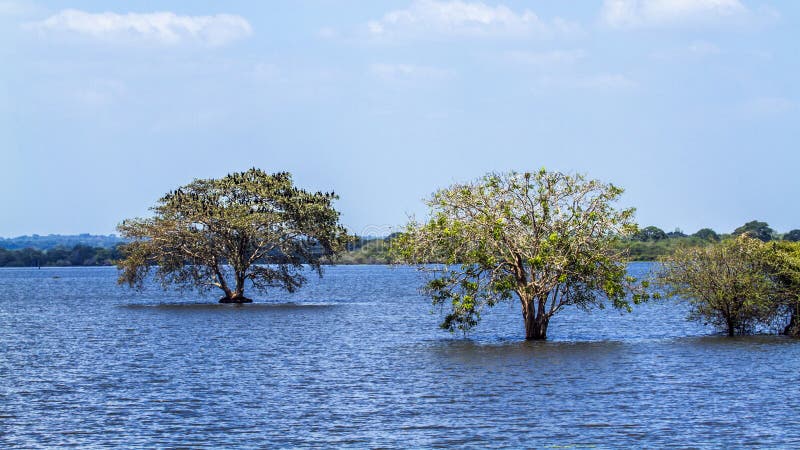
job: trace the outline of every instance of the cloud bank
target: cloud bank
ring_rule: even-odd
[[[522,37],[526,36],[545,37],[576,32],[580,30],[579,25],[557,18],[550,21],[543,20],[530,10],[517,12],[503,5],[491,6],[481,2],[416,0],[407,8],[388,12],[381,18],[367,23],[367,33],[374,38],[418,38],[441,37]]]
[[[690,23],[718,23],[744,20],[750,15],[750,11],[738,0],[605,0],[601,13],[601,21],[608,26],[615,28],[633,28],[666,26]]]
[[[221,14],[206,16],[182,16],[171,12],[137,13],[120,14],[111,12],[93,13],[71,9],[59,12],[41,21],[31,23],[26,27],[47,36],[73,35],[111,43],[143,43],[167,46],[186,44],[198,44],[210,47],[219,47],[252,35],[252,28],[248,21],[241,16],[228,14]]]

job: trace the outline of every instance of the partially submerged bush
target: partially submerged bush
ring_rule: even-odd
[[[726,331],[729,336],[752,333],[758,325],[772,325],[781,312],[781,302],[777,301],[778,285],[771,267],[766,245],[759,240],[744,235],[712,246],[678,249],[673,255],[660,259],[662,263],[658,277],[661,286],[666,288],[667,295],[677,296],[689,302],[691,308],[690,319],[713,325]]]

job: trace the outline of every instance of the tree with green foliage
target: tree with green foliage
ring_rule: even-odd
[[[633,237],[634,240],[645,241],[643,242],[665,240],[669,238],[666,232],[659,228],[654,226],[648,226],[638,231]]]
[[[691,236],[696,237],[705,241],[717,242],[721,241],[719,235],[713,230],[709,228],[702,228]]]
[[[0,267],[49,266],[89,266],[110,265],[121,256],[116,247],[112,248],[92,247],[80,244],[70,248],[58,246],[44,251],[35,249],[13,250],[0,249]]]
[[[785,241],[794,242],[800,242],[800,229],[794,229],[784,234],[782,239]]]
[[[391,259],[388,250],[394,237],[392,236],[381,238],[365,238],[356,236],[347,248],[347,252],[342,255],[338,262],[341,264],[391,264]]]
[[[677,238],[683,238],[688,237],[680,228],[676,228],[672,231],[666,233],[667,237],[672,239]]]
[[[432,297],[433,303],[448,310],[441,327],[445,329],[468,331],[478,323],[484,309],[515,298],[520,302],[527,340],[545,340],[550,318],[569,305],[581,308],[603,307],[607,298],[614,307],[630,309],[629,299],[638,302],[643,298],[639,291],[629,298],[635,280],[627,276],[624,251],[617,244],[621,236],[637,231],[632,221],[633,209],[615,209],[613,205],[624,191],[620,187],[585,178],[542,170],[535,173],[491,173],[471,183],[453,185],[434,194],[428,203],[431,218],[425,223],[410,221],[405,232],[394,241],[392,251],[400,261],[416,264],[431,276],[424,290]]]
[[[734,236],[747,235],[751,237],[762,241],[763,242],[767,242],[773,239],[775,232],[766,222],[761,222],[753,220],[735,229],[733,233]]]
[[[788,322],[782,333],[793,336],[800,336],[800,242],[774,241],[769,244],[768,258],[770,268],[778,287],[776,298],[779,303],[785,310]]]
[[[228,303],[252,302],[245,295],[246,281],[261,292],[271,287],[280,287],[292,292],[306,281],[302,273],[306,264],[320,275],[322,258],[340,254],[348,240],[346,231],[339,223],[339,212],[332,206],[337,197],[334,193],[308,192],[294,186],[290,174],[285,172],[269,174],[254,168],[245,172],[233,173],[219,179],[198,179],[162,197],[153,209],[154,217],[125,220],[118,228],[121,235],[132,241],[122,247],[124,258],[118,264],[121,274],[118,282],[140,287],[151,268],[155,266],[155,276],[165,288],[171,284],[184,288],[211,289],[218,288],[225,293],[219,302]]]
[[[676,296],[689,302],[691,309],[689,318],[724,329],[730,335],[751,333],[758,324],[771,324],[779,313],[779,305],[775,302],[776,284],[771,276],[764,244],[756,239],[744,235],[718,244],[702,247],[679,248],[673,255],[662,258],[661,265],[657,278],[668,296]]]

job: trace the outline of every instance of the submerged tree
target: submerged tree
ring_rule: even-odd
[[[770,242],[768,252],[768,261],[772,276],[777,284],[776,300],[783,309],[789,321],[783,331],[783,335],[800,336],[800,242],[781,241],[783,242]]]
[[[581,308],[602,307],[607,297],[615,307],[630,309],[628,294],[633,280],[626,276],[625,256],[616,244],[620,236],[632,234],[636,229],[632,222],[633,209],[616,210],[612,205],[624,191],[613,185],[542,169],[536,173],[516,173],[490,174],[472,183],[454,185],[435,193],[429,203],[431,220],[423,224],[412,221],[394,243],[393,252],[402,261],[419,265],[433,276],[424,289],[431,295],[434,304],[450,309],[441,325],[444,329],[467,331],[477,324],[484,308],[516,297],[521,305],[526,339],[545,340],[551,317],[567,306],[574,305]],[[637,303],[642,297],[637,293],[633,298]],[[434,262],[442,265],[425,265]]]
[[[679,248],[673,255],[663,258],[658,278],[661,285],[666,288],[667,295],[676,296],[689,302],[691,309],[689,318],[724,329],[729,336],[750,333],[759,324],[771,324],[779,312],[779,304],[775,301],[776,285],[771,275],[764,244],[760,240],[745,235],[717,244],[704,247]]]
[[[162,197],[153,209],[153,218],[125,220],[118,228],[123,237],[133,241],[121,248],[125,257],[117,264],[121,272],[118,282],[140,287],[151,268],[155,266],[155,276],[165,288],[171,284],[184,288],[211,289],[218,288],[224,292],[221,303],[243,303],[252,301],[244,295],[247,280],[257,292],[272,287],[280,287],[292,292],[306,281],[302,273],[306,264],[322,276],[321,258],[334,256],[343,250],[348,238],[345,230],[339,223],[339,214],[331,204],[339,197],[332,193],[311,193],[294,187],[290,174],[285,172],[269,174],[254,168],[244,172],[230,174],[220,179],[198,179]]]

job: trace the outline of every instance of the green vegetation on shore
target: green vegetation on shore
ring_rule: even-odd
[[[114,234],[106,235],[95,235],[84,233],[77,235],[61,235],[57,234],[41,235],[36,234],[6,238],[0,237],[0,248],[10,250],[34,249],[41,250],[50,250],[58,247],[66,249],[71,249],[78,245],[82,245],[88,247],[93,247],[110,249],[125,241],[124,239]]]
[[[0,267],[38,267],[50,266],[54,267],[75,266],[109,266],[114,264],[117,259],[121,258],[121,254],[117,246],[110,248],[88,246],[79,244],[71,247],[58,246],[45,250],[30,248],[11,250],[0,248]]]
[[[392,264],[392,259],[389,250],[392,243],[399,235],[399,233],[394,233],[386,237],[362,237],[356,236],[347,247],[346,251],[341,254],[335,262],[337,264],[349,265],[368,264]]]
[[[656,261],[662,257],[671,255],[680,249],[700,247],[704,247],[745,233],[752,235],[763,241],[783,241],[796,242],[800,241],[800,230],[796,229],[783,234],[776,233],[764,222],[752,221],[739,227],[731,233],[719,233],[709,228],[703,228],[692,234],[688,235],[679,230],[668,232],[654,226],[648,226],[641,229],[634,235],[617,243],[618,250],[626,250],[628,261]],[[355,244],[351,244],[346,251],[336,263],[340,264],[386,264],[391,263],[389,252],[392,240],[400,234],[396,233],[390,236],[378,238],[357,238]]]
[[[0,238],[0,267],[71,266],[94,266],[113,265],[121,255],[117,247],[123,240],[115,235],[101,236],[84,234],[75,236],[50,235],[46,236],[26,236],[10,239]],[[631,238],[620,241],[619,246],[627,251],[629,261],[655,261],[662,257],[672,255],[679,249],[699,247],[704,247],[742,233],[751,229],[761,230],[760,237],[765,238],[764,227],[747,224],[766,224],[762,222],[752,221],[729,234],[719,234],[708,228],[704,228],[689,236],[678,230],[667,232],[652,226],[643,228]],[[388,264],[392,263],[389,252],[392,240],[398,237],[398,232],[386,237],[356,237],[334,263],[345,265],[368,264]],[[780,235],[771,230],[769,241],[800,242],[800,230],[795,229]],[[102,242],[102,245],[85,245],[83,242]],[[21,243],[29,244],[25,247],[20,248]],[[82,242],[76,245],[70,243],[76,241]]]

